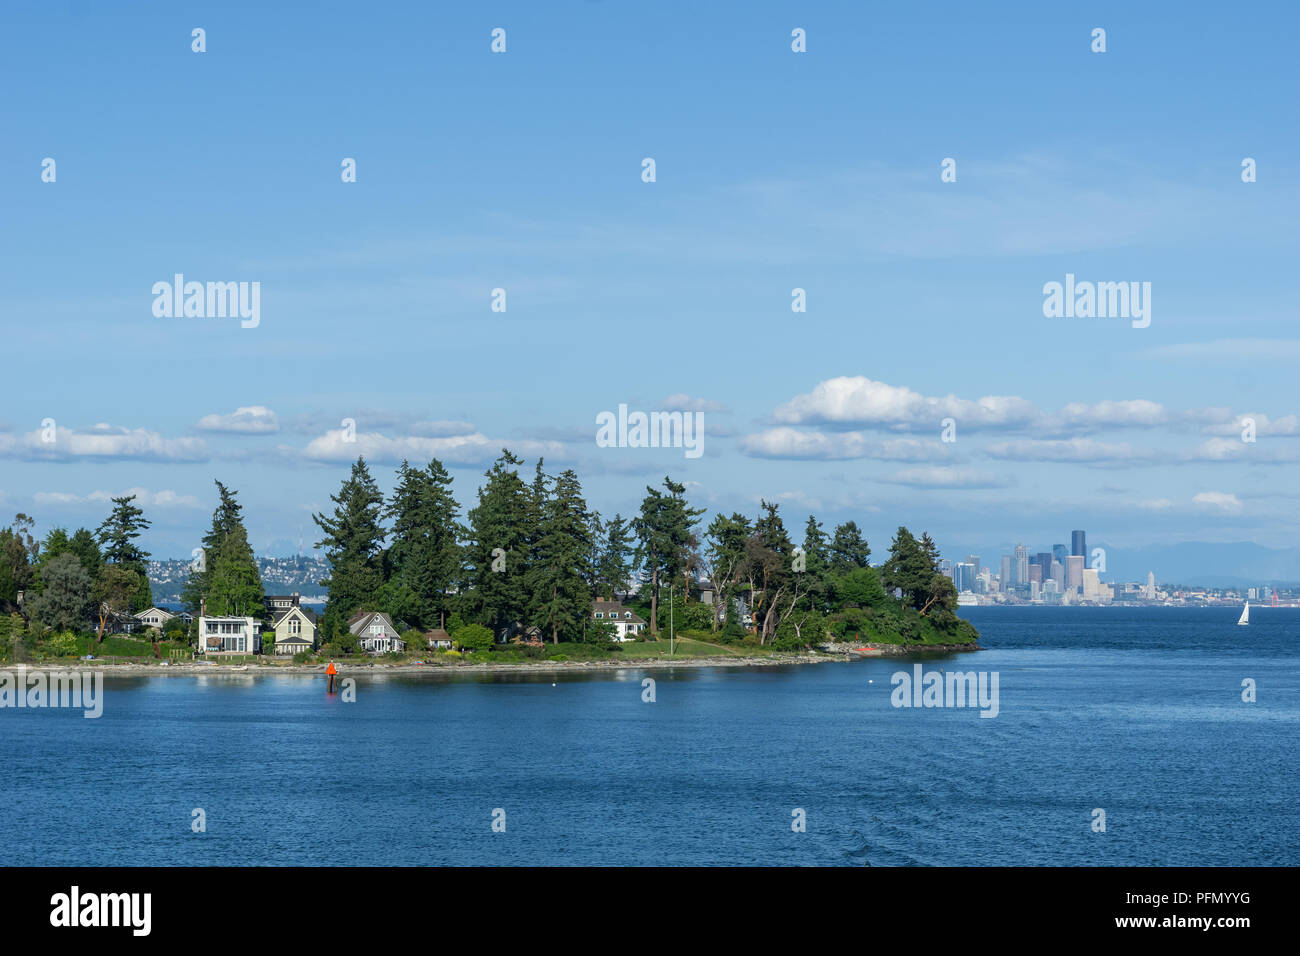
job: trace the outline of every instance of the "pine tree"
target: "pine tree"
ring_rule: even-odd
[[[823,612],[828,610],[831,590],[830,581],[829,546],[821,524],[816,520],[815,516],[810,515],[807,521],[802,549],[804,562],[805,590],[805,600],[809,606]]]
[[[206,581],[206,612],[214,616],[249,616],[261,619],[265,618],[264,590],[257,564],[242,521],[234,523],[219,546]]]
[[[697,544],[693,529],[704,509],[691,509],[684,499],[685,486],[665,477],[666,495],[649,486],[638,516],[632,523],[639,542],[636,552],[636,565],[650,574],[651,602],[651,635],[658,634],[658,605],[662,586],[678,577],[685,578],[697,559],[695,552]]]
[[[721,614],[727,614],[729,622],[734,623],[733,602],[741,582],[747,578],[747,543],[753,532],[749,518],[737,512],[728,517],[718,514],[706,529],[704,556],[715,591],[713,630],[718,631]]]
[[[207,599],[206,612],[214,615],[233,614],[262,617],[265,610],[261,600],[264,592],[257,563],[248,542],[240,506],[235,493],[221,482],[214,480],[220,498],[214,511],[210,530],[201,540],[202,549],[197,561],[191,565],[191,571],[182,592],[182,601],[189,610],[196,613],[203,607],[203,600]],[[225,556],[220,604],[212,603],[213,582],[217,564]],[[256,608],[251,603],[254,588],[258,592]],[[228,548],[226,543],[235,535],[239,540]]]
[[[449,610],[449,593],[457,578],[460,564],[460,528],[458,524],[459,507],[451,492],[452,479],[440,462],[434,458],[425,469],[414,469],[404,460],[398,472],[398,482],[384,515],[393,522],[390,533],[393,542],[388,555],[392,576],[385,586],[387,608],[423,628],[443,627]]]
[[[597,596],[609,596],[617,600],[620,593],[625,593],[630,586],[633,564],[634,541],[631,522],[617,514],[603,527],[603,545],[599,550],[599,557],[595,577],[595,592]]]
[[[138,547],[134,540],[152,525],[143,515],[142,509],[132,504],[136,495],[111,498],[113,510],[97,531],[98,541],[103,550],[103,558],[106,564],[114,564],[138,574],[137,588],[130,601],[130,611],[135,612],[146,609],[152,605],[152,597],[148,575],[147,563],[150,555]]]
[[[843,574],[854,569],[869,566],[870,549],[854,521],[849,521],[836,527],[832,541],[829,547],[829,559],[831,570],[837,574]]]
[[[528,570],[531,509],[530,491],[515,471],[522,461],[503,448],[502,454],[485,474],[486,484],[478,490],[478,505],[468,512],[469,540],[465,551],[467,592],[461,611],[464,617],[491,627],[494,633],[524,620],[528,608],[524,582]]]
[[[338,494],[330,496],[336,506],[333,515],[315,514],[313,519],[323,534],[315,547],[325,547],[331,568],[329,577],[319,583],[330,591],[326,610],[333,610],[337,618],[344,621],[355,611],[375,603],[384,582],[382,569],[384,532],[381,522],[384,499],[363,458],[358,458]]]
[[[558,643],[561,633],[568,637],[579,637],[592,606],[592,593],[588,584],[590,571],[590,518],[577,475],[571,468],[553,480],[549,495],[541,502],[541,521],[533,564],[528,571],[526,585],[530,598],[529,618],[533,625],[550,633],[552,643]]]

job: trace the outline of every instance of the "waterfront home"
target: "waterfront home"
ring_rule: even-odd
[[[359,611],[352,618],[349,623],[349,631],[360,639],[360,644],[368,653],[377,654],[403,650],[406,644],[398,635],[398,630],[387,613]]]
[[[603,623],[612,623],[615,627],[614,641],[629,642],[637,639],[648,623],[638,615],[624,607],[621,602],[608,599],[598,599],[593,604],[593,619]]]
[[[271,613],[270,629],[275,633],[275,654],[293,654],[302,649],[312,649],[315,645],[317,627],[313,612],[295,604],[284,608],[275,608]],[[293,646],[295,650],[284,650],[280,648]]]
[[[260,626],[255,618],[236,616],[214,616],[200,615],[198,631],[199,637],[198,653],[208,655],[252,654],[261,650]]]
[[[453,642],[446,629],[436,628],[425,633],[424,637],[427,643],[428,649],[449,650],[453,647]]]
[[[152,607],[133,616],[144,627],[156,627],[160,629],[170,620],[176,617],[176,615],[164,609],[156,607]]]
[[[274,656],[291,656],[301,652],[310,652],[313,648],[313,641],[300,634],[293,636],[279,637],[277,632],[274,644]]]

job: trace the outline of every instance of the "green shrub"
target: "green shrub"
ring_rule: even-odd
[[[303,664],[308,662],[312,657],[311,651],[299,651],[294,654],[292,660],[296,664]]]
[[[64,657],[76,655],[79,649],[78,637],[72,632],[65,631],[51,635],[45,642],[45,651],[53,656]]]

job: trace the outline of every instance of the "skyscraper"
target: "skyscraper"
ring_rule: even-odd
[[[1020,585],[1028,583],[1028,569],[1027,550],[1023,544],[1017,544],[1014,550],[1014,567],[1013,584]]]
[[[1066,575],[1066,585],[1067,591],[1078,592],[1083,586],[1084,557],[1080,555],[1072,555],[1067,558]]]
[[[1051,549],[1054,560],[1060,562],[1063,567],[1066,565],[1066,559],[1070,553],[1070,549],[1065,544],[1053,544]]]
[[[1084,530],[1074,530],[1071,534],[1072,541],[1071,550],[1071,556],[1084,556],[1086,564],[1087,553],[1086,542],[1086,534]]]
[[[1000,589],[1004,592],[1010,589],[1012,585],[1012,576],[1011,571],[1012,563],[1012,559],[1010,555],[1002,555],[1000,567]]]
[[[977,555],[966,555],[966,563],[971,564],[974,569],[974,573],[977,577],[980,570],[980,557]]]

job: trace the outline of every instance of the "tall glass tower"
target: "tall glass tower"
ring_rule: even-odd
[[[1087,559],[1086,538],[1085,530],[1074,530],[1071,535],[1072,539],[1071,556],[1081,556]]]

